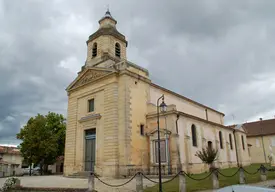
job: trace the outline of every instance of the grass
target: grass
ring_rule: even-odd
[[[201,181],[196,181],[186,177],[187,191],[187,192],[194,191],[212,189],[212,178],[211,176],[206,179]],[[219,176],[219,184],[220,188],[231,185],[238,184],[239,182],[239,174],[238,172],[235,176],[231,177],[224,177],[220,175]],[[179,185],[178,176],[177,178],[170,182],[163,184],[163,191],[168,192],[178,192],[179,190]],[[250,175],[246,173],[245,174],[246,179],[246,183],[253,183],[260,182],[260,172],[258,172],[258,173],[254,175]],[[227,176],[232,175],[239,169],[237,168],[227,168],[229,169],[224,169],[220,170],[221,173]],[[244,167],[245,170],[250,173],[256,172],[257,170],[260,166],[260,164],[252,164],[252,165]],[[148,188],[145,189],[144,192],[158,192],[158,185]],[[210,173],[202,173],[200,174],[196,174],[190,175],[194,178],[198,178],[199,179],[204,177],[208,175]],[[275,172],[268,172],[267,175],[267,179],[272,180],[270,179],[275,179]],[[268,167],[268,165],[265,166]]]

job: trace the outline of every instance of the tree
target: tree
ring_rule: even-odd
[[[65,119],[62,115],[51,112],[49,112],[46,116],[39,114],[36,116],[29,119],[27,123],[20,131],[17,135],[17,138],[22,140],[22,143],[20,145],[20,149],[21,153],[25,160],[27,160],[29,165],[33,163],[40,166],[40,170],[42,175],[42,170],[47,171],[48,165],[55,163],[57,157],[63,155],[64,155],[65,139]]]
[[[53,130],[51,131],[57,136],[58,150],[58,154],[60,155],[64,155],[65,143],[65,139],[66,125],[65,121],[66,121],[63,115],[51,112],[49,112],[47,116],[46,114],[47,124],[47,129]]]
[[[218,157],[218,149],[212,149],[214,148],[207,146],[209,147],[203,148],[202,147],[202,151],[197,151],[195,155],[195,156],[199,157],[202,161],[204,163],[208,165],[209,165],[209,167],[210,171],[215,168],[213,163],[214,163],[215,159],[216,161]]]
[[[31,167],[32,163],[35,163],[37,160],[37,154],[34,153],[37,153],[39,150],[39,144],[40,138],[37,136],[39,135],[37,131],[40,128],[38,127],[44,126],[45,122],[45,117],[39,114],[37,116],[33,118],[33,117],[30,118],[25,126],[21,129],[19,134],[17,134],[17,138],[23,140],[23,141],[20,145],[20,151],[23,157],[27,162],[30,167]],[[30,175],[31,173],[31,168],[30,170]]]

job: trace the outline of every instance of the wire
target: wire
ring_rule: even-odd
[[[211,176],[214,171],[213,169],[206,177],[201,178],[197,179],[199,178],[194,178],[189,175],[183,171],[184,174],[188,177],[193,180],[200,181],[205,179]]]
[[[122,184],[116,185],[109,184],[103,181],[96,175],[95,176],[99,181],[106,185],[110,187],[121,187],[127,184],[132,181],[139,172],[137,173],[131,178],[129,180]]]
[[[239,171],[241,168],[239,168],[235,173],[229,176],[225,175],[218,170],[218,173],[224,177],[232,177],[236,175]]]

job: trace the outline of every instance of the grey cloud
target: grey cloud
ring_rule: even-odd
[[[236,96],[236,91],[241,83],[252,82],[255,78],[255,74],[262,74],[275,70],[274,61],[274,47],[273,43],[274,26],[271,22],[274,18],[274,2],[262,3],[247,1],[243,3],[221,1],[217,2],[213,2],[208,5],[201,4],[196,6],[196,3],[177,5],[170,4],[166,5],[162,4],[159,12],[154,10],[154,4],[158,10],[159,5],[153,3],[143,7],[147,10],[143,16],[148,18],[146,23],[152,25],[150,29],[158,29],[161,25],[164,30],[155,30],[154,33],[147,33],[145,27],[140,35],[134,32],[139,29],[132,29],[132,32],[138,35],[132,37],[135,42],[138,46],[147,45],[141,54],[150,61],[149,69],[154,79],[159,83],[169,88],[215,108],[219,108],[219,106],[227,106],[225,113],[230,117],[225,117],[228,121],[233,113],[237,122],[241,122],[250,116],[274,110],[274,105],[271,98],[275,91],[267,92],[265,100],[252,100],[259,97],[256,88],[251,96],[244,93]],[[170,14],[164,14],[169,10]],[[239,97],[233,100],[232,97]],[[149,38],[149,43],[145,42]],[[179,53],[179,48],[183,50]],[[270,88],[266,86],[266,91]],[[243,100],[249,100],[244,103]],[[154,39],[154,43],[150,42]],[[152,12],[153,17],[150,16]]]
[[[113,2],[105,1],[83,1],[79,2],[71,0],[33,1],[1,1],[0,6],[0,122],[0,143],[15,142],[14,136],[29,117],[38,113],[53,111],[66,114],[67,96],[65,90],[66,86],[76,77],[77,70],[83,65],[86,58],[86,41],[89,35],[97,29],[98,25],[97,21],[102,17],[106,9],[106,5],[110,2],[110,10],[112,14],[118,21],[118,30],[126,35],[129,42],[128,53],[128,59],[149,69],[153,81],[202,103],[225,112],[227,123],[231,123],[233,113],[237,122],[242,122],[250,118],[266,114],[271,114],[275,104],[272,100],[275,91],[274,87],[268,85],[272,83],[272,76],[265,77],[266,74],[275,70],[274,60],[275,56],[273,43],[274,39],[275,26],[273,21],[275,15],[274,11],[275,5],[274,1],[222,1],[218,0],[206,1],[117,1]],[[15,117],[13,121],[4,120],[9,116]],[[259,81],[263,83],[259,86],[254,85]],[[253,88],[246,90],[245,86]]]
[[[16,142],[15,135],[30,116],[36,115],[38,113],[46,113],[49,111],[53,111],[65,114],[66,110],[66,95],[65,88],[73,78],[72,74],[63,68],[59,67],[60,62],[68,57],[76,55],[80,48],[72,46],[78,39],[74,36],[70,36],[71,39],[64,39],[68,32],[65,31],[57,32],[58,23],[53,22],[54,18],[58,19],[61,23],[66,21],[65,14],[54,10],[54,5],[50,3],[36,2],[31,1],[28,3],[20,1],[15,2],[5,1],[3,5],[4,14],[1,20],[4,21],[4,27],[0,29],[0,34],[5,34],[8,39],[0,39],[2,45],[0,50],[1,56],[0,73],[1,87],[0,100],[1,98],[0,121],[1,130],[0,138],[0,142],[7,142],[7,138],[11,138],[12,142]],[[14,122],[6,122],[4,119],[8,116],[16,117]],[[79,66],[84,65],[80,61]]]

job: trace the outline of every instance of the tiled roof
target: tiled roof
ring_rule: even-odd
[[[5,165],[10,164],[8,162],[0,160],[0,164],[7,164]]]
[[[57,161],[64,161],[64,156],[59,156],[58,158],[57,156]]]
[[[115,37],[123,42],[125,42],[127,47],[127,42],[124,35],[119,32],[118,31],[116,28],[112,27],[108,27],[104,28],[100,28],[94,33],[90,35],[88,41],[87,39],[87,43],[91,41],[92,41],[100,36],[107,35],[109,35]]]
[[[15,147],[1,146],[0,147],[0,153],[7,154],[20,154],[20,150],[19,149]]]
[[[5,161],[1,160],[0,159],[0,164],[5,165],[11,164],[12,165],[20,165],[18,163],[10,162]]]
[[[246,123],[243,124],[244,129],[247,131],[247,135],[248,137],[255,136],[275,135],[275,119],[271,119],[267,120],[262,120],[254,122]]]
[[[235,129],[234,128],[238,125],[235,124],[233,125],[226,126],[229,128]]]

